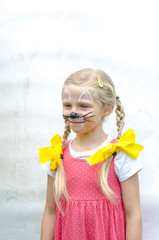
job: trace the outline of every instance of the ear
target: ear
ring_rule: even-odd
[[[106,105],[104,108],[103,117],[109,116],[112,112],[114,108],[114,106],[110,105]]]

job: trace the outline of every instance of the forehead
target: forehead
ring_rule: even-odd
[[[63,100],[67,100],[71,101],[69,100],[84,101],[92,101],[94,97],[93,96],[93,92],[92,88],[84,86],[69,85],[65,87],[64,87],[62,95]]]

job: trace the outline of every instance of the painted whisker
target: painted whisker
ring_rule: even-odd
[[[85,119],[84,117],[85,121],[90,122],[92,121],[88,120],[90,118],[95,117],[95,115],[91,115],[93,116],[90,116],[86,118]]]
[[[88,112],[88,113],[82,116],[84,118],[89,114],[93,112]]]
[[[63,115],[63,117],[64,119],[69,121],[70,122],[85,122],[83,121],[92,122],[87,119],[94,117],[96,115],[87,116],[93,112],[88,112],[88,113],[82,116],[79,115],[79,114],[72,112],[71,114],[67,116],[65,115]]]

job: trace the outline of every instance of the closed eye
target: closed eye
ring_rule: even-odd
[[[81,108],[85,109],[88,108],[88,105],[81,105]]]
[[[63,107],[68,108],[72,107],[71,106],[71,104],[65,104],[67,103],[63,104]]]

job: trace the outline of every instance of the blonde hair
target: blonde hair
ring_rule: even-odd
[[[116,119],[117,129],[118,133],[117,140],[120,138],[124,124],[124,118],[125,114],[119,98],[116,94],[115,88],[113,83],[111,79],[105,72],[101,70],[87,69],[83,69],[78,71],[77,71],[72,74],[68,77],[64,83],[63,90],[67,86],[71,84],[79,86],[85,86],[89,87],[93,89],[94,96],[97,102],[98,102],[103,106],[116,106],[115,113],[116,111]],[[56,175],[54,183],[55,193],[55,199],[57,205],[61,211],[60,198],[64,196],[68,204],[69,198],[66,186],[65,175],[63,164],[57,168]],[[107,180],[108,176],[109,169],[113,156],[111,156],[105,161],[104,161],[100,168],[99,175],[99,179],[98,183],[106,197],[111,201],[114,202],[114,194],[110,188],[109,188]],[[71,130],[70,129],[69,124],[67,120],[65,120],[65,130],[63,136],[63,148]],[[99,77],[103,82],[103,87],[100,87],[98,83]]]

